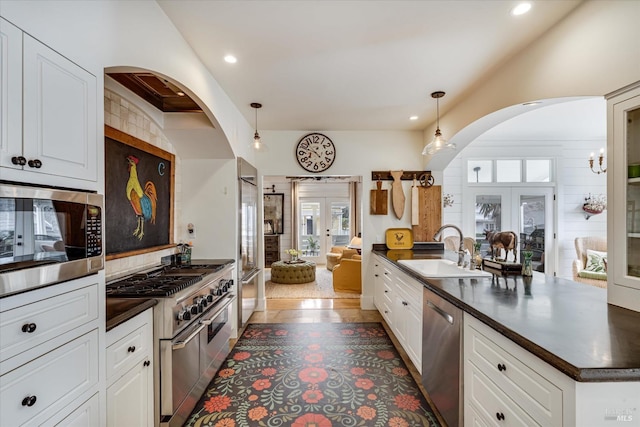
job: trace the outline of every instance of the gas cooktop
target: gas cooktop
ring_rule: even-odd
[[[150,276],[144,275],[136,275],[107,284],[106,289],[106,293],[107,297],[161,297],[170,296],[202,280],[204,273],[197,275],[190,275],[186,276],[172,275],[165,276],[163,275]]]

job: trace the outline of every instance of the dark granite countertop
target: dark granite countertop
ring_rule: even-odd
[[[129,320],[147,309],[156,305],[158,300],[151,298],[106,298],[106,332]]]
[[[533,278],[525,278],[518,275],[502,277],[471,279],[426,279],[399,263],[398,259],[442,258],[442,252],[418,250],[407,251],[403,253],[374,246],[373,252],[391,261],[399,269],[420,281],[429,289],[461,309],[478,319],[576,381],[585,382],[610,381],[640,381],[640,313],[608,304],[606,290],[591,286],[534,272]]]

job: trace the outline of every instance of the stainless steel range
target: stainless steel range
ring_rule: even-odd
[[[159,302],[154,308],[154,365],[156,426],[182,426],[213,376],[228,354],[232,325],[231,321],[232,303],[236,299],[233,275],[233,260],[211,260],[213,261],[183,265],[165,265],[109,283],[106,288],[107,297],[130,298],[156,298]]]

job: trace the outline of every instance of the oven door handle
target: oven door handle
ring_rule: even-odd
[[[175,342],[172,342],[172,350],[176,350],[184,348],[189,342],[197,336],[199,335],[199,334],[207,325],[203,324],[199,324],[201,325],[194,331],[190,334],[189,334],[187,338],[183,340],[179,340]]]
[[[250,283],[261,271],[261,269],[256,268],[246,275],[242,277],[241,281],[243,285],[246,285]]]

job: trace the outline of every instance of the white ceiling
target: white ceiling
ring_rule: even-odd
[[[258,130],[422,130],[435,121],[435,100],[430,97],[431,91],[442,90],[448,94],[440,100],[441,114],[457,102],[491,71],[554,25],[579,4],[580,0],[534,1],[532,10],[526,15],[514,18],[508,13],[517,1],[451,0],[374,1],[328,0],[287,1],[261,0],[248,1],[156,0],[249,122],[255,124],[255,112],[249,105],[252,101],[264,104],[258,115]],[[222,59],[229,53],[239,58],[237,64],[227,64]],[[410,115],[420,116],[418,121],[408,121]]]

